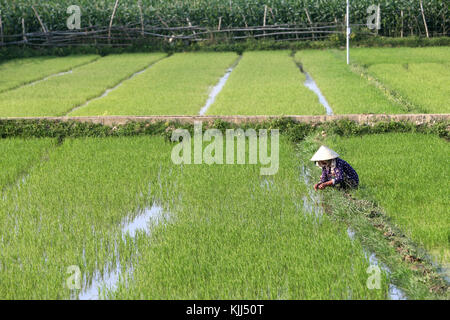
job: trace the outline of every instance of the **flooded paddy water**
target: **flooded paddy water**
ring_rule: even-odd
[[[306,72],[304,72],[304,73],[306,77],[306,81],[304,82],[304,86],[305,86],[312,91],[318,96],[319,100],[319,102],[323,105],[326,110],[327,115],[333,115],[333,111],[330,106],[326,99],[323,95],[313,78]]]
[[[215,102],[216,98],[222,90],[224,87],[233,70],[234,70],[239,63],[243,56],[239,56],[239,57],[233,65],[227,70],[225,74],[214,87],[213,87],[206,103],[202,108],[199,113],[200,117],[201,116],[205,115],[208,110],[213,103]]]
[[[107,292],[111,292],[115,290],[121,278],[125,273],[127,278],[132,276],[133,271],[133,267],[131,264],[126,266],[121,265],[116,246],[116,253],[117,259],[106,266],[103,271],[103,275],[98,269],[94,272],[91,284],[88,285],[84,279],[83,287],[77,298],[80,300],[97,300],[104,299]],[[134,241],[137,234],[142,232],[148,236],[151,234],[151,227],[163,223],[168,217],[163,208],[155,203],[152,207],[146,208],[132,220],[125,220],[121,232],[122,240],[126,242],[130,239]]]

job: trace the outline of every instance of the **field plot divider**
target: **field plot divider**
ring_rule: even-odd
[[[295,65],[299,68],[300,72],[305,75],[306,79],[304,83],[302,84],[305,86],[310,90],[314,92],[318,98],[319,99],[319,103],[325,108],[327,115],[334,115],[334,113],[326,98],[315,81],[309,73],[303,68],[303,64],[295,59],[295,53],[292,57]]]
[[[91,99],[90,99],[84,103],[78,106],[73,108],[66,113],[66,117],[67,116],[71,113],[83,107],[85,107],[91,102],[102,98],[107,96],[110,92],[115,90],[121,86],[124,82],[134,78],[134,77],[143,73],[152,67],[156,64],[164,59],[168,58],[169,56],[167,55],[157,60],[152,62],[144,68],[134,73],[128,77],[123,79],[117,83],[114,87],[108,88],[100,95]]]
[[[375,87],[383,93],[386,98],[399,105],[397,106],[407,112],[413,112],[424,113],[425,111],[420,107],[414,104],[397,92],[387,86],[379,79],[374,75],[370,73],[368,69],[356,63],[350,64],[350,69],[354,74],[358,75],[362,75],[371,85]]]
[[[359,124],[372,124],[380,122],[409,122],[418,125],[434,123],[440,121],[450,121],[450,114],[344,114],[342,115],[319,115],[313,116],[297,115],[275,116],[271,115],[247,116],[213,116],[171,115],[143,116],[71,116],[53,117],[49,116],[45,117],[0,117],[0,122],[5,121],[43,121],[66,122],[71,121],[85,123],[101,124],[107,126],[123,125],[132,122],[148,122],[152,123],[173,121],[182,124],[192,124],[197,121],[211,124],[218,120],[234,124],[263,123],[268,121],[284,119],[289,119],[299,123],[312,124],[317,124],[342,120],[346,120],[353,121]]]
[[[236,68],[243,56],[244,55],[240,55],[227,70],[224,75],[220,78],[218,82],[213,88],[205,104],[202,108],[199,113],[200,116],[204,116],[210,107],[215,101],[217,97],[220,93],[226,84],[229,78],[229,77],[235,68]]]
[[[35,168],[41,164],[49,161],[51,153],[55,151],[59,147],[63,144],[58,143],[54,143],[41,151],[40,157],[37,161],[31,164],[21,171],[15,178],[14,182],[7,184],[2,188],[0,186],[0,195],[3,197],[6,192],[10,189],[16,187],[20,188],[25,184],[27,179]]]
[[[98,57],[92,60],[72,67],[73,68],[63,70],[57,73],[51,74],[47,76],[19,85],[15,87],[9,88],[4,90],[0,90],[0,94],[6,92],[15,90],[19,89],[39,83],[55,77],[61,76],[72,73],[74,70],[87,65],[96,62],[102,57]]]

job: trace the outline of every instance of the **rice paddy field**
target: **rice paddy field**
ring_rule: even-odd
[[[409,134],[392,134],[374,135],[362,138],[344,138],[336,137],[327,141],[328,145],[340,151],[346,156],[359,171],[363,172],[359,177],[365,181],[364,187],[357,192],[362,199],[372,197],[384,207],[389,215],[397,224],[402,225],[410,237],[434,254],[438,260],[448,265],[450,254],[450,217],[448,213],[450,202],[448,191],[450,187],[449,183],[442,173],[448,171],[450,148],[448,142],[435,136]]]
[[[92,102],[87,106],[74,111],[70,115],[76,116],[91,115],[140,115],[195,114],[200,111],[208,97],[208,92],[219,80],[230,66],[237,60],[238,56],[234,53],[181,53],[172,56],[157,64],[149,70],[129,81],[106,97]]]
[[[305,180],[305,164],[295,145],[283,135],[280,139],[279,172],[273,176],[260,176],[260,165],[175,165],[171,159],[173,144],[160,136],[124,137],[66,139],[58,145],[49,139],[1,139],[2,159],[2,201],[0,205],[1,236],[0,247],[0,298],[5,299],[83,299],[87,298],[130,299],[387,299],[393,298],[391,274],[383,269],[380,289],[372,290],[367,287],[367,270],[373,262],[360,240],[349,236],[348,226],[319,211],[311,211],[305,201],[313,185]],[[385,134],[353,138],[331,137],[326,141],[357,169],[363,182],[358,194],[361,198],[375,198],[402,229],[431,253],[443,265],[448,262],[448,183],[442,173],[448,165],[448,142],[437,137],[418,134]],[[78,266],[82,276],[82,286],[77,290],[66,286],[70,266]],[[427,291],[405,288],[411,298],[427,298]],[[129,227],[143,217],[147,219],[138,228]],[[362,143],[368,146],[363,150],[359,147]]]
[[[103,56],[78,56],[58,58],[31,58],[7,62],[0,65],[0,117],[136,115],[196,115],[200,113],[210,115],[319,115],[327,113],[317,94],[306,88],[306,72],[312,78],[334,114],[386,113],[390,114],[413,113],[448,113],[450,97],[450,56],[448,47],[433,47],[429,48],[372,48],[352,49],[352,66],[347,66],[345,62],[345,52],[340,50],[304,50],[294,53],[287,51],[264,51],[246,52],[241,56],[231,53],[177,53],[171,56],[161,53],[144,53]]]
[[[344,226],[336,225],[326,217],[318,218],[303,211],[300,199],[306,188],[299,176],[299,166],[292,145],[282,139],[281,172],[266,185],[260,175],[258,166],[176,166],[170,160],[171,144],[160,138],[137,138],[71,139],[52,151],[46,161],[38,161],[30,170],[25,182],[4,192],[0,212],[2,230],[1,251],[1,282],[0,297],[6,299],[29,298],[70,298],[73,293],[62,285],[67,276],[66,269],[72,265],[80,266],[86,279],[91,279],[95,269],[103,270],[118,261],[124,266],[132,264],[134,279],[119,283],[118,290],[109,294],[112,298],[193,299],[253,298],[258,299],[336,298],[341,299],[387,299],[387,285],[385,276],[382,290],[369,290],[366,286],[366,270],[369,264],[359,243],[349,239]],[[139,231],[134,238],[121,236],[121,225],[156,203],[169,213],[164,222],[153,226],[151,236]],[[12,141],[20,146],[24,141]]]
[[[140,135],[128,128],[114,128],[116,137],[65,137],[60,131],[48,138],[9,138],[11,127],[2,127],[0,145],[0,299],[267,299],[280,300],[303,299],[450,299],[448,281],[450,246],[449,185],[447,177],[450,149],[447,141],[436,134],[420,132],[371,134],[343,136],[335,132],[313,132],[299,141],[281,133],[278,150],[279,162],[277,174],[270,176],[261,175],[262,164],[177,164],[172,160],[174,145],[165,135],[174,128],[170,122],[157,134]],[[259,51],[243,52],[137,53],[38,58],[14,60],[0,64],[0,125],[9,118],[51,116],[82,117],[86,116],[217,115],[325,115],[324,98],[334,114],[358,114],[449,113],[450,57],[448,47],[425,48],[352,48],[351,66],[346,65],[344,51],[338,49],[290,51]],[[335,190],[315,193],[313,186],[321,172],[308,160],[322,143],[335,150],[357,170],[361,183],[359,189],[338,197]],[[434,271],[421,272],[418,266],[405,260],[374,225],[365,224],[363,229],[352,224],[354,212],[343,201],[374,205],[387,216],[386,220],[429,257]],[[369,268],[380,265],[380,282],[376,290],[368,285]],[[312,77],[320,92],[313,92],[304,84]],[[72,287],[67,280],[81,279],[81,286]],[[215,149],[214,157],[224,157],[222,153]],[[251,157],[247,148],[246,159]]]
[[[288,51],[276,51],[274,52],[252,52],[244,53],[242,60],[232,73],[228,83],[219,95],[207,114],[216,115],[262,115],[307,114],[316,115],[325,113],[324,109],[318,102],[317,97],[303,85],[306,79],[299,71]]]

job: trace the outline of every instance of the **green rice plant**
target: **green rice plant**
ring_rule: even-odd
[[[364,69],[360,72],[366,73],[371,80],[380,83],[387,94],[395,97],[402,104],[407,105],[410,111],[424,113],[448,113],[449,108],[447,104],[449,100],[450,94],[448,89],[450,81],[449,75],[450,57],[450,47],[431,47],[429,48],[364,48],[352,49],[352,59]]]
[[[358,242],[352,242],[347,236],[345,226],[333,223],[327,216],[316,217],[304,212],[302,198],[306,191],[304,183],[300,175],[301,170],[293,146],[283,138],[280,147],[280,170],[277,175],[270,177],[259,176],[259,165],[188,165],[174,168],[170,178],[161,174],[163,183],[159,200],[172,202],[169,220],[164,224],[153,227],[151,237],[138,237],[137,242],[139,257],[133,260],[133,277],[126,280],[126,274],[122,274],[123,280],[115,292],[109,292],[108,298],[119,299],[380,299],[387,298],[386,284],[384,279],[381,290],[368,290],[366,284],[368,263]]]
[[[378,79],[390,90],[395,92],[422,110],[427,113],[450,113],[450,63],[445,64],[435,63],[406,63],[404,64],[379,64],[373,65],[368,68],[369,73],[374,75]]]
[[[25,175],[33,166],[40,162],[49,150],[53,147],[53,143],[51,139],[16,139],[0,139],[0,190],[3,190],[6,186],[11,185],[19,180],[21,176]]]
[[[224,88],[208,111],[208,115],[319,115],[325,113],[325,109],[319,103],[316,95],[303,85],[306,79],[297,67],[288,51],[262,51],[258,52],[246,52],[241,60],[230,76]]]
[[[388,215],[415,241],[434,254],[442,262],[448,264],[450,248],[449,241],[450,220],[448,214],[450,186],[447,177],[442,173],[447,172],[449,164],[448,156],[450,149],[448,142],[435,136],[409,133],[405,134],[394,133],[348,138],[335,137],[328,139],[327,143],[352,164],[359,174],[361,184],[360,189],[356,194],[360,197],[373,199],[386,209]]]
[[[331,51],[303,50],[296,53],[296,59],[315,81],[335,114],[381,113],[390,113],[396,114],[405,112],[399,105],[389,100],[380,90],[373,86],[361,75],[356,74],[351,71],[346,64],[344,57],[336,55],[337,51]]]
[[[77,110],[71,114],[76,116],[89,115],[198,115],[208,98],[209,91],[215,85],[237,58],[236,53],[180,53],[162,61],[144,73],[125,83],[121,88],[110,93],[107,97],[92,102],[86,107]]]
[[[87,101],[101,95],[106,89],[111,88],[132,75],[132,74],[145,68],[165,55],[161,53],[151,54],[136,53],[138,54],[129,54],[113,55],[102,58],[90,64],[77,68],[70,74],[49,79],[32,86],[28,86],[5,92],[0,94],[0,117],[31,116],[60,116],[65,115],[73,109],[81,105]]]
[[[399,47],[397,48],[352,48],[350,53],[352,62],[355,62],[363,66],[368,67],[378,64],[404,64],[427,63],[450,63],[450,47],[439,47],[413,48]]]
[[[89,282],[95,269],[99,269],[103,271],[103,267],[117,258],[114,247],[120,237],[120,229],[126,217],[132,218],[151,201],[150,193],[157,185],[159,171],[166,172],[170,158],[170,144],[166,144],[162,138],[153,138],[144,137],[131,139],[117,138],[67,140],[50,155],[48,160],[33,167],[24,183],[7,190],[0,204],[0,283],[0,299],[69,299],[73,293],[65,284],[70,275],[67,271],[71,265],[79,267],[85,279]]]
[[[381,290],[368,290],[366,283],[368,262],[358,241],[351,241],[347,236],[345,226],[332,222],[326,215],[319,218],[304,213],[302,197],[306,192],[293,146],[285,138],[281,139],[279,174],[272,177],[260,177],[259,165],[174,165],[170,158],[173,145],[157,137],[135,137],[131,138],[102,138],[68,139],[45,161],[34,167],[24,185],[8,190],[4,201],[0,202],[0,299],[66,299],[79,293],[66,287],[69,266],[78,266],[88,283],[94,270],[100,270],[119,259],[123,266],[133,263],[134,273],[127,287],[123,281],[111,298],[192,298],[211,298],[330,299],[387,299],[388,283],[382,273]],[[153,226],[150,236],[140,232],[131,243],[120,238],[123,221],[134,217],[154,200],[170,211],[169,221]],[[124,271],[122,281],[128,275]]]
[[[41,57],[21,59],[11,60],[0,65],[0,92],[16,88],[23,85],[42,79],[51,75],[67,71],[93,61],[99,57],[95,55],[83,55],[81,56],[55,57]]]

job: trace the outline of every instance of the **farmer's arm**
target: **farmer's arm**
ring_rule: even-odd
[[[324,168],[322,168],[322,174],[320,180],[320,182],[315,185],[314,188],[316,190],[318,189],[320,185],[329,180],[327,170]]]
[[[342,162],[338,159],[336,164],[336,168],[334,169],[335,177],[335,178],[321,183],[318,187],[321,190],[325,189],[327,187],[333,186],[338,184],[342,182],[344,179],[343,170],[343,166]]]

